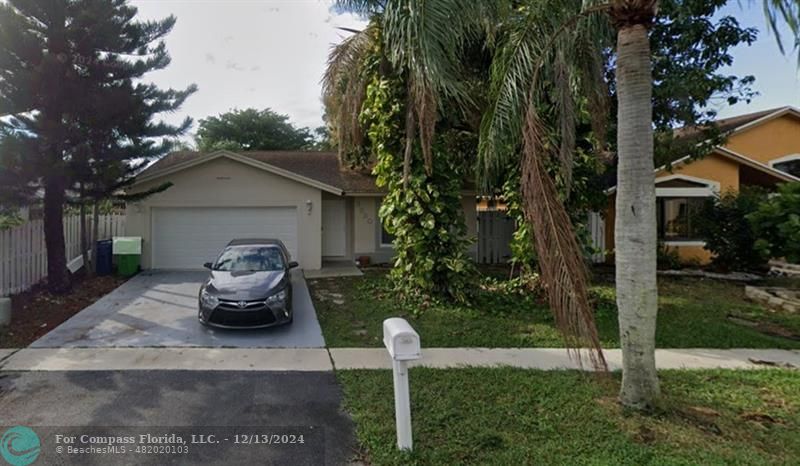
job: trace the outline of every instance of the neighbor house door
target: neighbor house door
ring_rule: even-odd
[[[345,256],[346,252],[346,211],[344,199],[322,199],[322,256]]]

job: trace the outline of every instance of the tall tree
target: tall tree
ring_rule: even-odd
[[[196,142],[199,149],[205,151],[209,151],[221,149],[238,150],[297,150],[311,148],[315,142],[313,136],[308,128],[298,128],[289,121],[288,115],[279,114],[269,109],[259,110],[250,108],[243,110],[235,110],[215,116],[199,120],[199,128],[196,135]]]
[[[609,15],[617,31],[616,61],[617,115],[617,179],[615,231],[615,269],[620,341],[623,354],[623,377],[620,395],[622,404],[636,408],[646,408],[651,406],[660,392],[655,363],[655,338],[657,307],[656,264],[657,246],[653,139],[651,54],[648,32],[656,13],[657,0],[624,0],[613,3]]]
[[[497,50],[491,76],[496,88],[481,131],[481,169],[488,171],[505,165],[502,157],[522,145],[522,190],[527,214],[535,230],[536,245],[553,309],[567,334],[579,342],[596,335],[587,302],[583,266],[576,258],[579,252],[552,182],[541,165],[551,157],[561,162],[561,177],[569,181],[576,114],[585,109],[591,114],[597,147],[602,151],[606,113],[603,109],[605,95],[604,64],[610,63],[615,72],[617,154],[618,158],[616,240],[617,299],[623,356],[623,382],[619,398],[626,406],[642,409],[652,406],[659,392],[654,360],[657,307],[653,118],[653,75],[649,33],[657,13],[658,0],[612,0],[608,2],[568,0],[508,2],[509,10],[485,8],[477,13],[474,5],[482,2],[403,0],[339,0],[338,7],[363,14],[380,14],[390,60],[408,69],[411,117],[406,120],[407,147],[419,129],[421,147],[429,149],[440,95],[461,96],[456,62],[466,37],[473,36],[476,26],[497,23],[516,27]],[[800,34],[800,1],[763,0],[763,5],[773,30],[781,20],[789,25],[798,46]],[[508,11],[529,14],[495,17]],[[608,62],[609,48],[614,53]]]
[[[165,68],[170,61],[163,39],[175,25],[175,18],[145,22],[134,20],[138,10],[123,0],[10,0],[0,5],[0,114],[10,116],[0,123],[3,134],[3,171],[13,175],[16,194],[43,190],[45,235],[48,260],[48,285],[53,292],[64,292],[69,289],[63,234],[63,208],[66,190],[77,181],[71,175],[88,172],[76,169],[76,164],[99,169],[87,173],[109,175],[115,169],[120,174],[131,168],[126,164],[136,156],[129,150],[134,148],[146,157],[153,144],[149,138],[180,134],[189,123],[175,127],[150,120],[157,113],[176,109],[193,90],[193,86],[183,91],[161,90],[150,84],[132,84],[149,72]],[[111,146],[125,140],[126,155],[110,154],[98,147],[86,148],[88,134],[109,121],[117,122],[113,129],[105,132],[102,145]]]

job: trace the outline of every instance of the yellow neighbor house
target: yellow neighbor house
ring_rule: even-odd
[[[800,181],[800,108],[783,107],[739,116],[717,121],[718,126],[727,136],[726,142],[704,157],[692,159],[685,157],[672,162],[670,169],[665,166],[658,168],[655,175],[659,240],[669,249],[675,249],[682,261],[706,263],[712,258],[710,252],[704,249],[704,242],[696,235],[692,222],[692,215],[706,198],[729,191],[738,192],[741,187],[751,185],[773,188],[779,183]],[[615,187],[609,190],[609,205],[605,217],[605,244],[611,256],[614,243]]]

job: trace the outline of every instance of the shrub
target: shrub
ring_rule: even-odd
[[[748,216],[757,210],[760,203],[766,199],[766,192],[758,188],[744,188],[739,193],[733,192],[727,192],[706,202],[700,210],[696,220],[699,233],[706,243],[705,248],[714,254],[712,261],[712,267],[725,271],[759,269],[765,262],[765,258],[754,246],[756,235],[750,223],[746,220]]]
[[[659,242],[657,252],[657,268],[663,270],[674,270],[682,268],[680,258],[676,249],[667,247],[663,242]]]
[[[516,227],[510,243],[512,269],[519,267],[520,275],[527,276],[535,273],[537,256],[534,245],[533,229],[525,217],[522,205],[519,168],[515,167],[509,174],[503,185],[503,194],[507,207],[507,215],[514,219]]]
[[[762,202],[756,211],[748,215],[749,223],[752,227],[756,238],[755,247],[765,258],[782,257],[793,263],[800,263],[800,182],[780,184],[777,195],[772,196]]]

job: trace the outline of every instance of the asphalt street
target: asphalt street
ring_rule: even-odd
[[[26,426],[38,432],[41,442],[41,455],[36,464],[227,464],[336,465],[349,463],[356,455],[352,420],[340,409],[341,391],[332,372],[146,371],[0,371],[0,426]],[[59,455],[55,453],[54,436],[57,432],[69,436],[84,433],[96,436],[161,435],[176,433],[184,438],[206,439],[213,434],[216,444],[188,444],[189,453],[136,454],[128,444],[127,455],[119,453]],[[269,438],[270,444],[253,444]],[[302,434],[303,443],[297,442]],[[233,441],[247,439],[244,443]]]

